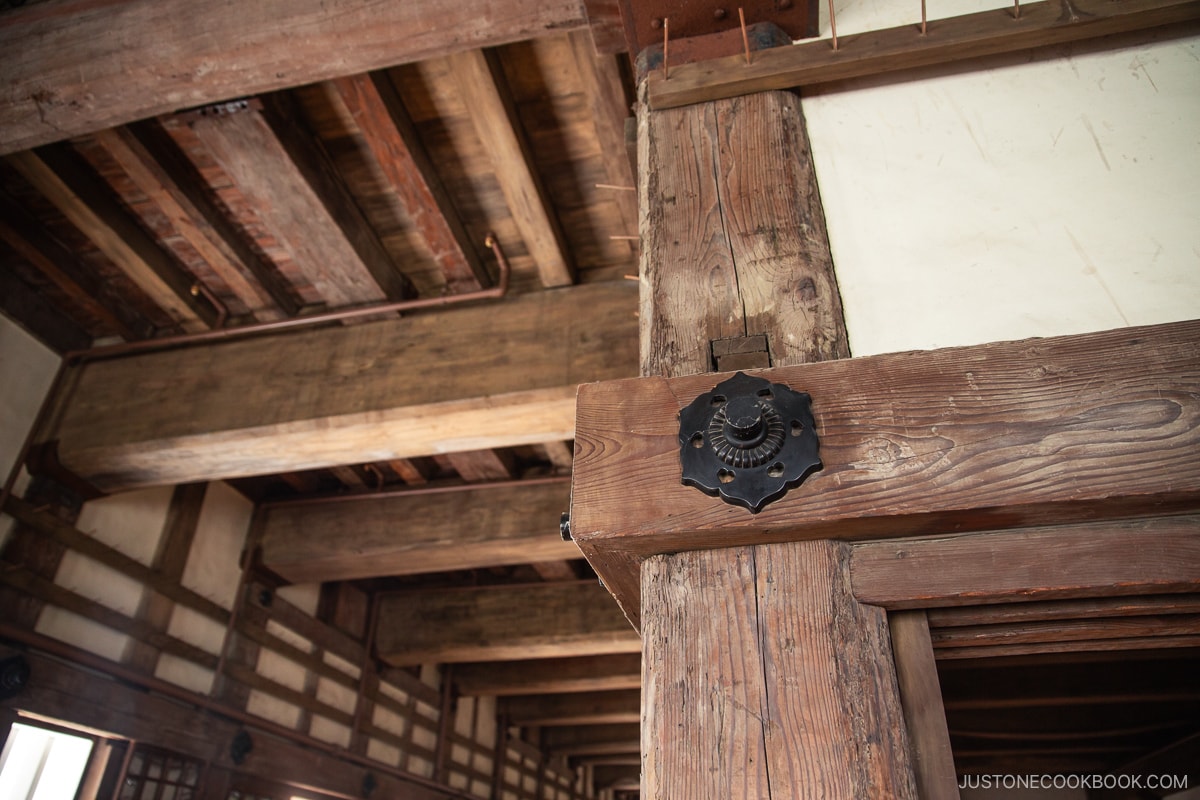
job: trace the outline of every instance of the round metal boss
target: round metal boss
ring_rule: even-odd
[[[766,504],[800,483],[813,471],[821,467],[810,395],[739,372],[707,393],[701,395],[681,411],[679,434],[682,482],[756,513]]]

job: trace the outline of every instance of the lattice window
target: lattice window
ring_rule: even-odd
[[[203,767],[202,762],[184,757],[166,750],[139,745],[132,754],[118,800],[193,800],[196,795]]]

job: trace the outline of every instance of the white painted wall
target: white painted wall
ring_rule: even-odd
[[[858,355],[1085,332],[1200,317],[1200,37],[1193,36],[1137,46],[1091,52],[1091,45],[1063,48],[1031,62],[1028,55],[994,60],[995,68],[957,74],[946,68],[924,70],[918,79],[894,82],[878,79],[849,81],[807,92],[802,99],[853,350]],[[919,19],[919,4],[860,0],[837,6],[838,34],[907,24]],[[983,3],[932,4],[930,17],[979,10]]]

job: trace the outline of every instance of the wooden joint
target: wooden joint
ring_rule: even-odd
[[[768,338],[766,334],[757,334],[748,336],[715,339],[710,341],[711,364],[715,372],[731,372],[740,370],[768,368],[772,366]]]
[[[94,485],[62,464],[58,455],[58,439],[32,445],[26,457],[25,466],[31,475],[49,480],[79,497],[79,503],[67,503],[75,507],[85,501],[105,496],[106,494]]]

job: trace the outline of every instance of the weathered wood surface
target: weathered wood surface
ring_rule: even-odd
[[[148,353],[81,365],[79,383],[51,437],[59,440],[59,458],[66,467],[105,490],[276,472],[573,438],[576,388],[582,382],[635,374],[635,287],[623,281],[515,297],[494,303],[380,322],[328,328],[192,347],[185,352]]]
[[[637,724],[614,724],[567,728],[552,728],[543,732],[542,747],[553,755],[577,757],[592,756],[636,754],[639,749],[639,730]]]
[[[1068,600],[1036,601],[934,608],[927,609],[926,613],[931,627],[946,628],[1003,623],[1090,618],[1116,618],[1179,614],[1200,614],[1200,594],[1164,594],[1155,596],[1110,597]]]
[[[837,51],[825,40],[756,52],[749,66],[742,55],[674,66],[667,81],[657,69],[647,79],[650,106],[660,109],[769,90],[812,85],[955,62],[1192,21],[1200,19],[1200,4],[1192,0],[1124,0],[1120,4],[1099,0],[1071,0],[1067,2],[1021,3],[1019,20],[1008,7],[928,22],[926,35],[921,35],[917,24],[839,37]],[[913,20],[920,20],[914,7]]]
[[[825,226],[798,97],[788,93],[771,92],[689,108],[639,114],[639,199],[641,210],[641,375],[679,376],[711,371],[710,340],[766,334],[774,366],[848,357],[849,352]]]
[[[634,689],[580,694],[556,694],[503,698],[497,705],[498,712],[504,715],[511,724],[522,726],[555,726],[638,723],[640,719],[640,690]]]
[[[569,482],[558,480],[426,494],[398,494],[382,497],[364,496],[352,502],[309,503],[272,506],[266,513],[261,548],[261,564],[294,583],[319,582],[464,569],[580,557],[575,544],[561,539],[559,517],[569,506]]]
[[[894,609],[975,605],[1023,601],[1200,591],[1200,516],[1180,516],[1044,527],[994,533],[865,543],[852,547],[851,572],[855,595],[860,601]]]
[[[232,15],[227,8],[158,0],[98,4],[90,0],[70,0],[7,10],[0,28],[0,70],[8,87],[0,107],[0,153],[6,153],[172,111],[434,57],[451,50],[491,46],[582,27],[587,20],[579,0],[552,0],[537,3],[474,1],[450,5],[427,1],[381,4],[359,0],[267,0]]]
[[[489,660],[504,660],[638,652],[641,642],[605,589],[594,581],[438,590],[382,596],[379,606],[376,650],[380,659],[395,666]]]
[[[505,82],[503,68],[494,52],[475,50],[452,54],[449,61],[478,137],[487,153],[510,212],[545,287],[565,286],[574,282],[575,267],[559,221],[535,164],[531,147],[522,127],[513,98]]]
[[[848,545],[829,542],[805,542],[682,553],[651,558],[643,566],[643,795],[649,797],[807,797],[916,798],[884,610],[858,603],[851,595],[847,569]],[[700,678],[715,673],[720,681]]]
[[[632,618],[638,613],[636,563],[653,553],[824,537],[863,539],[981,530],[1182,512],[1200,507],[1200,340],[1200,322],[1184,322],[1090,334],[853,359],[773,369],[759,374],[812,394],[824,469],[755,516],[679,483],[677,412],[695,396],[711,389],[724,375],[608,382],[580,387],[571,529],[577,543]]]
[[[930,626],[924,610],[894,612],[887,617],[902,708],[910,745],[918,796],[923,800],[959,800],[957,777],[930,633]]]
[[[619,690],[640,688],[641,666],[640,653],[632,653],[581,657],[456,665],[454,673],[455,682],[462,694],[471,696],[484,695],[502,696]]]

